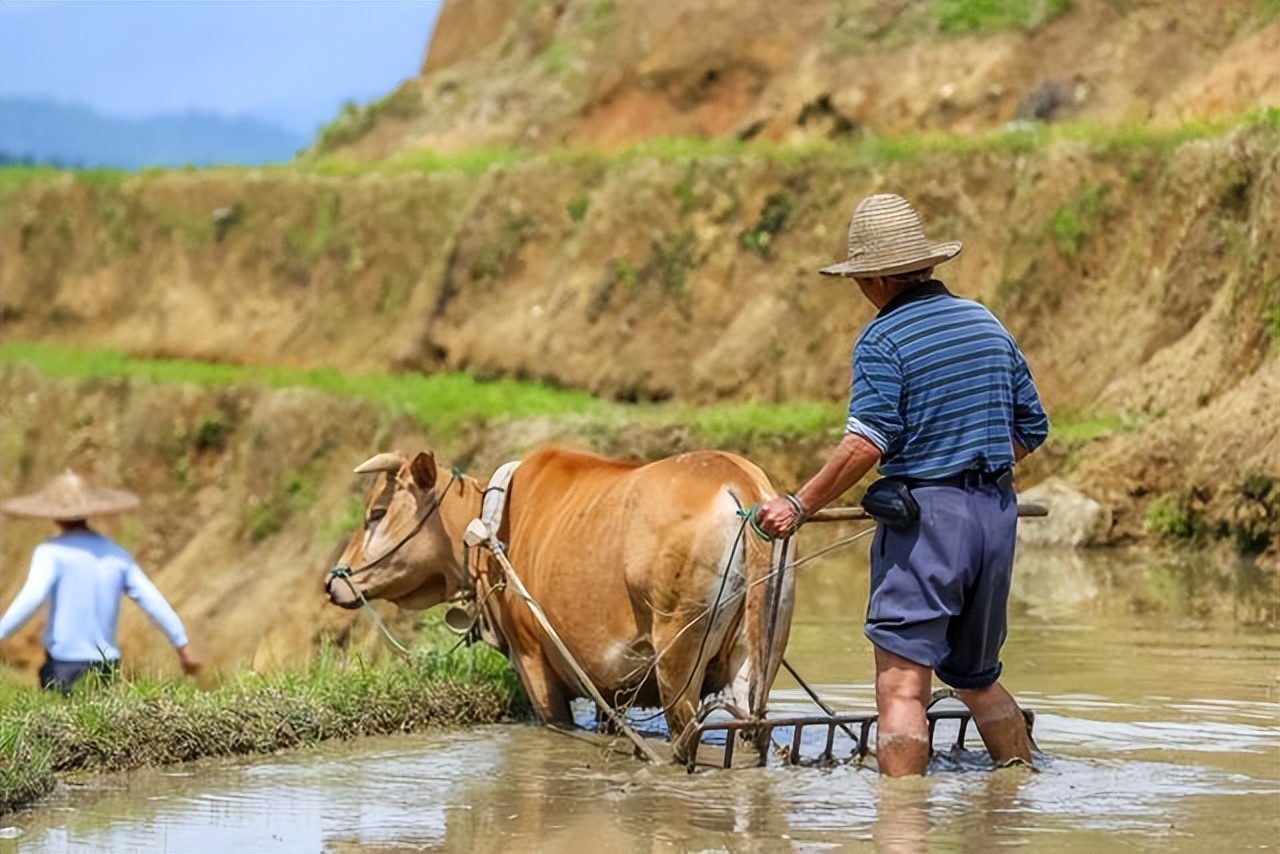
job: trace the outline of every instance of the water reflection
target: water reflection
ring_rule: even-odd
[[[984,754],[937,755],[929,779],[886,781],[853,766],[748,769],[687,774],[677,767],[656,767],[534,726],[512,725],[323,746],[272,757],[202,762],[63,786],[37,809],[2,819],[23,833],[0,832],[0,852],[231,851],[685,852],[903,852],[1020,850],[1052,852],[1275,850],[1280,831],[1280,733],[1274,683],[1280,659],[1275,628],[1247,627],[1197,610],[1212,585],[1185,585],[1164,611],[1134,609],[1134,601],[1155,601],[1148,580],[1165,572],[1136,562],[1030,563],[1024,555],[1018,569],[1025,604],[1014,614],[1006,658],[1008,684],[1034,710],[1043,771],[990,771]],[[815,565],[798,587],[797,623],[787,657],[829,703],[844,712],[874,709],[870,655],[860,634],[866,579],[856,560]],[[781,712],[812,713],[808,698],[784,676],[772,703]],[[1095,592],[1074,599],[1064,591],[1086,580]],[[1266,610],[1246,595],[1240,613]]]

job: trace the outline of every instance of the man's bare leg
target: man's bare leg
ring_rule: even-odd
[[[880,773],[892,777],[922,775],[926,772],[930,753],[926,708],[930,692],[932,672],[930,668],[915,663],[877,646],[875,650],[876,676],[876,699],[878,715],[876,754]]]
[[[1030,765],[1032,761],[1031,744],[1025,719],[1015,700],[1000,683],[996,682],[987,688],[958,690],[957,695],[969,709],[985,745],[998,766],[1014,760],[1021,760]]]

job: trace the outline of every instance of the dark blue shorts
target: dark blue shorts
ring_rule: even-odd
[[[1011,488],[990,484],[963,486],[924,486],[911,490],[921,508],[920,519],[910,530],[894,530],[880,524],[871,547],[871,581],[865,634],[875,645],[911,661],[932,668],[942,682],[956,689],[983,688],[995,683],[1001,674],[1000,651],[1007,634],[1007,607],[1016,538],[1016,497]]]
[[[46,659],[40,668],[38,674],[41,687],[48,690],[55,690],[65,694],[69,693],[73,685],[89,672],[96,671],[102,680],[109,682],[115,679],[119,671],[119,660],[111,659],[86,662],[58,660],[46,653]]]

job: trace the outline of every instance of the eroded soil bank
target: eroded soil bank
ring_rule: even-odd
[[[1077,129],[804,148],[707,148],[661,154],[561,152],[486,168],[373,169],[347,177],[323,177],[295,169],[66,177],[9,186],[0,199],[0,329],[5,337],[120,349],[134,355],[359,370],[454,371],[542,380],[621,401],[841,401],[848,391],[848,347],[871,310],[844,282],[818,277],[815,269],[841,256],[849,208],[866,193],[893,189],[917,201],[935,238],[962,238],[966,250],[937,272],[957,293],[988,303],[1019,337],[1057,426],[1093,438],[1060,457],[1038,459],[1030,476],[1060,475],[1113,511],[1114,539],[1141,537],[1152,500],[1216,526],[1261,477],[1273,485],[1280,434],[1278,187],[1275,111],[1222,126],[1163,131]]]

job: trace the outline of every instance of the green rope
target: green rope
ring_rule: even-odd
[[[757,521],[756,516],[760,506],[759,504],[754,504],[749,507],[741,507],[736,511],[738,516],[746,521],[754,534],[761,540],[765,542],[772,542],[774,538],[762,529]]]

